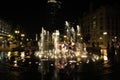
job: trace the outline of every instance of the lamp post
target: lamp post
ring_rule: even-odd
[[[13,31],[15,32],[16,42],[18,43],[16,43],[18,47],[19,45],[19,37],[20,31],[18,30]]]

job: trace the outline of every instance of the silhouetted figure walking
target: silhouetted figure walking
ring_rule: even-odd
[[[115,54],[115,48],[113,43],[110,48],[110,50],[108,54],[109,54],[109,57],[110,63],[114,64],[115,58],[114,60]]]
[[[116,63],[119,64],[120,64],[120,45],[118,44],[116,48],[116,54],[117,52],[116,57]]]

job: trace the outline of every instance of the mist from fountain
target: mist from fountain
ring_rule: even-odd
[[[72,26],[71,28],[70,25],[66,20],[65,24],[66,28],[66,33],[63,38],[63,41],[60,41],[60,35],[61,35],[59,31],[60,30],[55,30],[55,32],[51,35],[50,36],[49,31],[44,30],[44,29],[43,27],[40,35],[40,40],[38,41],[39,51],[36,51],[35,55],[41,59],[50,60],[54,60],[56,66],[61,68],[65,68],[64,67],[67,63],[71,61],[80,62],[82,58],[86,58],[88,57],[87,55],[88,53],[86,49],[86,44],[82,42],[82,38],[81,34],[80,27],[78,24],[75,32],[75,30]]]

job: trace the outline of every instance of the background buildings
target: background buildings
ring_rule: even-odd
[[[60,1],[52,0],[48,0],[47,5],[47,9],[46,13],[47,11],[46,15],[47,19],[46,17],[46,22],[45,29],[51,32],[52,32],[57,29],[60,29],[61,25],[60,22],[61,24],[61,19],[60,21],[61,17],[60,19],[61,13],[60,9],[61,11],[61,2]]]
[[[120,34],[120,11],[119,11],[120,9],[117,4],[113,4],[115,5],[108,5],[100,6],[99,8],[95,9],[93,9],[93,6],[90,6],[90,11],[84,14],[82,18],[82,19],[79,20],[79,24],[80,24],[82,29],[81,30],[84,37],[84,39],[85,41],[91,43],[89,44],[95,43],[101,45],[103,47],[107,47],[107,44],[113,42],[117,42],[119,40]]]
[[[0,19],[0,47],[7,47],[7,44],[9,40],[8,39],[9,36],[11,31],[11,26],[6,22]]]

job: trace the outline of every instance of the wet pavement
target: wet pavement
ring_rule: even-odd
[[[0,80],[119,80],[120,78],[119,74],[120,72],[120,65],[114,65],[104,64],[106,65],[92,63],[86,64],[87,63],[82,63],[78,66],[77,66],[73,69],[69,68],[71,67],[69,66],[64,69],[57,70],[59,69],[51,70],[50,72],[50,70],[46,73],[42,72],[41,74],[41,71],[35,70],[33,68],[29,69],[27,67],[25,68],[13,68],[10,66],[6,64],[2,63],[0,63]]]

